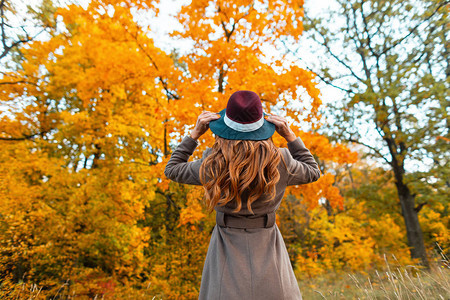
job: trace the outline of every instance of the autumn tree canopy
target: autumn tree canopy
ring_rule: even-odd
[[[322,104],[318,81],[314,73],[289,62],[280,50],[279,39],[298,41],[303,31],[304,1],[197,1],[184,5],[176,15],[182,29],[172,34],[173,39],[187,39],[194,45],[181,56],[179,50],[168,53],[157,47],[150,35],[153,26],[141,26],[134,14],[145,14],[150,18],[158,13],[158,3],[154,1],[126,0],[91,0],[86,7],[76,4],[58,7],[55,12],[42,9],[42,18],[56,21],[56,26],[49,26],[49,38],[22,43],[11,50],[14,57],[0,79],[2,107],[0,122],[0,296],[15,299],[21,282],[40,284],[46,296],[77,294],[92,298],[97,295],[139,298],[158,296],[169,299],[196,298],[210,231],[214,225],[214,215],[208,215],[202,205],[203,189],[169,182],[163,171],[172,149],[189,130],[202,110],[220,111],[233,91],[244,89],[253,90],[260,95],[266,112],[285,115],[293,122],[292,127],[321,164],[349,165],[357,162],[357,154],[342,144],[332,142],[317,130],[323,125],[319,110]],[[280,210],[278,224],[287,223],[285,232],[291,231],[289,224],[309,223],[308,232],[319,231],[319,235],[300,241],[301,234],[294,235],[290,243],[291,259],[301,273],[303,262],[315,269],[311,276],[333,268],[362,268],[381,255],[374,245],[383,238],[367,236],[385,227],[372,220],[370,232],[354,232],[354,238],[349,244],[338,228],[330,232],[332,222],[339,222],[347,231],[362,228],[353,222],[367,222],[363,204],[352,204],[356,212],[346,215],[345,199],[336,185],[336,174],[323,169],[324,175],[316,183],[290,188],[284,211],[297,211],[296,218]],[[360,252],[354,254],[351,261],[346,262],[345,250],[361,244],[373,254],[364,257],[364,263],[357,263]],[[213,135],[207,134],[194,155],[198,158],[204,149],[213,144]],[[334,248],[339,249],[333,261],[323,262]],[[385,246],[390,251],[404,249],[403,244]],[[321,205],[326,200],[332,213],[324,213]],[[274,135],[276,145],[285,146],[281,138]],[[391,233],[401,235],[397,227],[392,226]]]

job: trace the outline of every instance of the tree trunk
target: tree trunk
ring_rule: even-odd
[[[398,194],[401,206],[402,215],[405,222],[406,229],[407,233],[407,237],[410,248],[411,257],[415,259],[417,258],[420,259],[420,263],[427,268],[429,268],[429,263],[426,254],[422,230],[418,218],[418,213],[415,208],[415,198],[408,187],[403,181],[403,175],[399,169],[394,167],[394,172],[396,180],[395,184],[396,184]]]
[[[429,264],[426,253],[421,227],[418,218],[418,210],[415,209],[415,196],[411,194],[409,187],[405,184],[404,179],[405,171],[403,158],[401,158],[401,154],[405,152],[405,148],[401,150],[400,155],[397,151],[397,146],[394,139],[387,137],[383,138],[386,142],[392,159],[390,163],[394,173],[396,186],[399,199],[401,206],[402,215],[404,220],[407,233],[408,244],[410,248],[410,254],[413,259],[420,258],[420,263],[427,268],[429,268]]]
[[[222,66],[219,73],[218,86],[218,91],[219,93],[223,93],[224,91],[224,78],[225,74],[224,67]]]

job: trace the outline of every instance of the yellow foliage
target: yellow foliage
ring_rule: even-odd
[[[177,17],[183,28],[172,36],[191,40],[195,46],[183,55],[169,54],[156,47],[149,35],[149,28],[138,26],[132,12],[137,9],[153,15],[158,13],[154,0],[92,0],[86,8],[74,4],[59,8],[54,15],[61,20],[60,31],[53,31],[48,41],[32,41],[20,50],[23,56],[17,69],[3,74],[0,93],[5,111],[1,118],[0,165],[0,284],[6,299],[15,297],[14,293],[23,287],[18,282],[35,283],[46,287],[45,296],[54,297],[67,280],[80,297],[119,297],[127,294],[136,298],[192,299],[197,297],[202,268],[212,228],[215,224],[214,215],[204,213],[202,187],[189,187],[169,182],[163,172],[172,149],[191,128],[201,110],[219,111],[224,108],[228,98],[235,90],[248,89],[260,94],[266,112],[284,115],[294,121],[293,129],[320,162],[347,164],[357,161],[357,155],[343,145],[331,143],[325,136],[303,130],[303,125],[316,129],[321,126],[319,109],[322,103],[315,75],[309,71],[286,63],[283,57],[274,57],[267,53],[277,49],[279,40],[287,37],[297,42],[302,32],[303,1],[193,1],[183,7]],[[396,253],[402,262],[407,262],[403,234],[390,215],[382,213],[383,221],[368,219],[362,202],[344,198],[336,185],[337,176],[326,172],[316,183],[293,187],[287,193],[302,200],[302,206],[295,209],[295,215],[279,215],[277,221],[280,227],[293,223],[287,236],[297,275],[313,277],[333,269],[360,270],[381,263],[382,252]],[[436,241],[448,246],[448,232],[441,223],[431,221],[444,215],[425,209],[423,217]],[[215,137],[209,132],[202,137],[193,158],[199,158],[205,148],[213,144]],[[329,216],[321,204],[325,199],[336,214]],[[274,143],[286,147],[286,141],[274,134]],[[302,238],[297,233],[299,223],[304,230]]]
[[[393,254],[399,263],[404,264],[413,263],[410,258],[408,248],[404,240],[404,234],[389,215],[381,215],[379,220],[370,219],[365,211],[364,202],[358,202],[354,199],[346,199],[346,210],[329,217],[325,208],[317,207],[310,212],[308,224],[305,235],[307,239],[301,243],[310,248],[301,248],[295,259],[295,271],[298,278],[314,277],[329,271],[360,271],[383,266],[385,262],[384,256]]]
[[[202,189],[198,187],[193,187],[190,191],[187,197],[186,207],[181,210],[180,215],[180,219],[178,227],[183,226],[187,224],[196,224],[207,216],[202,211],[202,206],[199,201],[202,196]],[[192,230],[195,230],[195,227],[191,227]]]
[[[433,248],[436,248],[436,244],[445,251],[449,251],[447,250],[450,249],[450,234],[449,229],[450,221],[450,217],[447,212],[441,213],[446,209],[442,204],[438,204],[432,209],[427,206],[423,207],[419,215],[419,221],[422,226],[424,232],[429,235],[427,239],[431,241],[429,243],[430,247],[429,252],[433,253],[432,252]]]

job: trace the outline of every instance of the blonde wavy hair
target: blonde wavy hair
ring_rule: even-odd
[[[237,212],[241,210],[242,206],[242,195],[245,191],[249,192],[247,203],[248,210],[252,213],[251,204],[265,193],[268,197],[265,201],[270,201],[274,199],[276,192],[276,185],[279,180],[280,175],[277,167],[281,159],[285,163],[279,148],[274,145],[271,139],[258,141],[244,140],[228,140],[217,136],[210,154],[203,162],[200,168],[200,179],[205,191],[205,201],[208,211],[211,213],[216,205],[223,206],[232,201],[236,201],[236,209],[232,212]]]

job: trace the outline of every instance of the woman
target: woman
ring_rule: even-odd
[[[209,211],[216,210],[216,225],[213,230],[203,269],[199,299],[235,299],[254,300],[269,299],[302,299],[301,294],[288,255],[283,239],[275,222],[275,213],[281,202],[286,186],[304,184],[318,180],[321,174],[317,164],[313,157],[300,138],[296,137],[284,118],[274,115],[265,116],[259,96],[251,91],[239,91],[232,94],[225,109],[218,114],[210,112],[204,112],[199,116],[196,124],[190,135],[185,137],[173,153],[165,169],[165,176],[176,182],[203,186],[205,190],[205,201]],[[213,146],[204,151],[202,159],[191,162],[187,162],[198,144],[196,140],[209,129],[217,136]],[[287,140],[287,148],[275,148],[271,138],[275,131]]]

